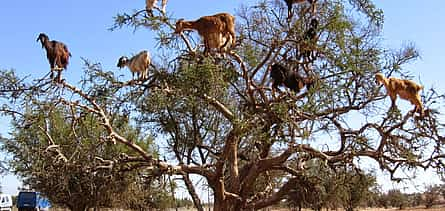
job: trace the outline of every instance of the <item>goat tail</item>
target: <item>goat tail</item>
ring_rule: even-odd
[[[229,35],[225,40],[224,44],[219,48],[221,49],[225,49],[229,43],[230,41],[231,45],[230,47],[232,47],[233,49],[234,46],[232,42],[233,40],[232,36],[229,34]],[[226,36],[228,35],[223,35]]]
[[[151,62],[151,58],[150,53],[146,50],[143,51],[146,57],[147,65],[147,69],[148,67],[149,66]]]
[[[425,89],[424,88],[424,86],[422,85],[418,85],[418,91]]]

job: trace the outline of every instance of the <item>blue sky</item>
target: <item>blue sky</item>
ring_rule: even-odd
[[[82,68],[82,62],[81,57],[94,61],[100,62],[105,70],[127,71],[119,70],[115,67],[118,58],[123,55],[129,55],[144,49],[148,49],[156,61],[156,52],[153,34],[144,29],[140,29],[135,32],[129,28],[125,28],[112,32],[107,29],[114,23],[112,17],[118,13],[130,12],[134,9],[143,9],[145,0],[130,1],[118,0],[96,1],[79,0],[75,1],[45,0],[35,1],[15,0],[2,2],[0,9],[1,16],[0,21],[1,30],[0,37],[0,69],[16,69],[20,75],[32,75],[32,77],[39,77],[46,74],[49,68],[44,51],[36,40],[39,33],[44,31],[52,39],[63,41],[67,44],[73,56],[68,70],[64,72],[64,77],[73,82],[78,81]],[[443,92],[445,91],[443,64],[445,60],[445,53],[442,52],[445,47],[445,0],[428,0],[426,5],[425,1],[413,0],[375,0],[377,6],[385,11],[384,42],[388,47],[396,48],[406,43],[413,42],[420,51],[421,59],[405,67],[428,88],[432,86]],[[177,17],[182,17],[186,19],[194,19],[200,16],[226,11],[233,13],[241,3],[256,2],[253,0],[245,1],[223,0],[170,0],[167,6],[167,11]],[[7,176],[0,181],[5,193],[16,193],[18,183],[14,176]],[[0,132],[4,135],[8,126],[6,119],[0,119]],[[420,185],[430,182],[431,174],[425,174],[428,179],[416,181]],[[390,184],[381,179],[381,183]]]

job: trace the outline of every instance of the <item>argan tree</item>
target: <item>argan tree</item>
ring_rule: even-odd
[[[87,113],[99,119],[98,125],[107,133],[97,140],[126,146],[132,153],[103,160],[102,165],[107,164],[115,169],[123,168],[148,171],[152,176],[171,175],[181,179],[198,210],[204,210],[194,178],[199,178],[211,188],[214,210],[255,210],[277,204],[307,181],[317,181],[308,174],[312,166],[306,163],[315,160],[326,167],[336,169],[348,166],[360,169],[357,163],[363,160],[376,163],[382,171],[388,172],[393,180],[400,180],[398,173],[416,168],[429,168],[444,171],[444,139],[440,107],[443,103],[443,97],[425,84],[422,99],[426,113],[421,116],[402,107],[390,109],[384,88],[374,81],[375,73],[411,79],[411,74],[402,67],[419,56],[414,46],[405,46],[399,49],[385,49],[380,42],[384,13],[370,0],[318,0],[316,14],[307,13],[309,4],[294,5],[292,18],[287,16],[287,9],[283,1],[261,1],[237,9],[236,17],[237,43],[225,57],[216,55],[205,56],[196,33],[173,34],[176,17],[166,16],[155,11],[154,16],[148,16],[144,10],[116,15],[113,30],[128,26],[141,30],[154,30],[157,35],[158,52],[163,52],[162,61],[154,61],[147,81],[127,80],[94,64],[86,63],[83,78],[80,84],[70,84],[65,80],[54,82],[47,78],[26,80],[8,71],[2,72],[0,83],[1,97],[10,101],[4,104],[3,112],[25,123],[34,123],[26,116],[16,117],[27,108],[46,111],[42,104],[72,109],[75,116]],[[114,115],[127,116],[131,124],[154,136],[166,149],[165,157],[158,158],[134,141],[124,136],[113,120]],[[297,93],[283,87],[272,94],[269,75],[270,65],[278,63],[312,81],[311,85]],[[318,21],[315,36],[305,36],[314,18]]]
[[[399,189],[392,189],[391,191],[390,189],[386,195],[388,201],[391,206],[394,207],[398,208],[401,210],[408,205],[408,198],[407,194],[402,193]]]
[[[105,159],[112,159],[124,153],[133,154],[121,146],[116,147],[106,142],[96,142],[106,133],[98,127],[98,121],[91,115],[87,113],[75,118],[71,110],[60,110],[56,107],[53,111],[49,105],[43,106],[49,110],[29,110],[24,114],[28,120],[33,121],[22,124],[16,121],[12,122],[13,129],[9,138],[2,138],[2,149],[14,158],[9,161],[9,165],[13,172],[22,178],[25,187],[39,191],[50,199],[52,203],[74,210],[83,210],[93,207],[111,207],[115,205],[125,208],[135,208],[135,204],[142,205],[146,207],[156,207],[165,206],[160,199],[172,200],[171,195],[166,191],[159,191],[156,187],[162,184],[162,180],[154,179],[150,182],[138,176],[145,173],[141,171],[131,171],[124,168],[113,168],[108,164],[101,162]],[[129,127],[124,118],[116,118],[114,122],[122,122],[118,127],[128,139],[133,139],[140,145],[150,149],[151,139],[141,140],[138,131]],[[142,197],[135,197],[130,194],[142,190],[145,194],[138,194]],[[147,199],[156,197],[156,201]]]
[[[437,203],[438,200],[440,196],[440,186],[438,185],[428,185],[424,193],[425,201],[424,199],[426,208],[430,208]]]

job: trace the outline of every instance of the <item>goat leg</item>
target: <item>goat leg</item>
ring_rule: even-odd
[[[53,79],[54,77],[54,70],[55,69],[51,68],[50,73],[50,78]]]
[[[292,14],[292,1],[290,0],[286,0],[286,4],[288,9],[288,20],[290,20],[293,15]]]
[[[62,70],[60,68],[56,68],[55,71],[57,71],[57,75],[55,81],[60,82],[62,81],[62,75],[61,74]]]
[[[204,45],[205,49],[204,47],[204,55],[207,57],[209,53],[209,49],[210,51],[209,46],[208,40],[205,39],[204,42],[205,47]]]
[[[419,114],[422,118],[424,116],[424,112],[423,108],[416,105],[415,105],[414,109],[414,113],[417,113],[415,112],[419,113]]]

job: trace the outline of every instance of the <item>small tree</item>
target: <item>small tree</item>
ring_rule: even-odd
[[[19,120],[13,122],[14,129],[10,138],[3,138],[3,150],[11,154],[15,158],[9,161],[14,173],[22,177],[25,184],[31,188],[39,191],[46,195],[52,202],[69,208],[75,211],[82,211],[92,207],[110,207],[114,204],[122,206],[122,203],[115,203],[119,200],[123,201],[127,198],[133,198],[132,194],[124,194],[130,187],[132,191],[143,191],[147,193],[152,193],[149,188],[152,183],[142,182],[135,176],[143,172],[131,172],[124,169],[117,169],[103,160],[111,159],[129,151],[124,147],[115,147],[106,142],[97,142],[105,133],[99,128],[98,122],[92,115],[77,113],[73,110],[63,110],[49,106],[47,110],[29,111],[23,115],[33,123],[28,125],[19,124]],[[119,129],[125,130],[126,137],[148,148],[151,143],[151,139],[141,140],[138,132],[130,127],[125,123],[121,123]],[[152,201],[148,205],[142,202],[146,199],[141,198],[135,203],[154,206],[158,201]],[[115,122],[121,122],[125,119],[116,115]],[[165,191],[155,190],[159,195]],[[158,198],[169,199],[167,195]]]
[[[380,187],[379,185],[375,185],[373,188],[372,186],[369,193],[369,197],[366,200],[366,207],[382,207],[382,206],[379,202],[379,198],[381,194]]]
[[[425,190],[424,195],[425,199],[424,200],[426,208],[430,208],[436,203],[439,198],[440,192],[440,186],[438,185],[428,185],[426,188],[426,192]]]
[[[316,210],[320,210],[323,204],[323,202],[321,199],[323,192],[322,188],[318,185],[316,181],[310,181],[315,178],[310,178],[301,174],[299,182],[289,191],[289,194],[287,200],[287,206],[294,208],[298,208],[298,211],[301,211],[303,207],[310,207]]]
[[[440,192],[443,198],[445,199],[445,177],[441,179],[442,183],[440,186]]]
[[[357,207],[367,201],[372,195],[371,189],[377,185],[375,176],[371,174],[366,174],[362,172],[354,170],[345,172],[344,178],[341,179],[343,183],[343,192],[344,190],[343,199],[343,207],[348,211],[353,211]]]
[[[377,205],[377,207],[382,207],[386,209],[390,206],[389,198],[388,200],[387,194],[383,193],[379,193],[379,194],[376,201]]]
[[[408,198],[406,194],[402,193],[400,190],[396,189],[392,189],[391,191],[390,189],[386,195],[386,196],[389,202],[390,206],[400,208],[398,209],[403,209],[407,204],[407,202]]]

